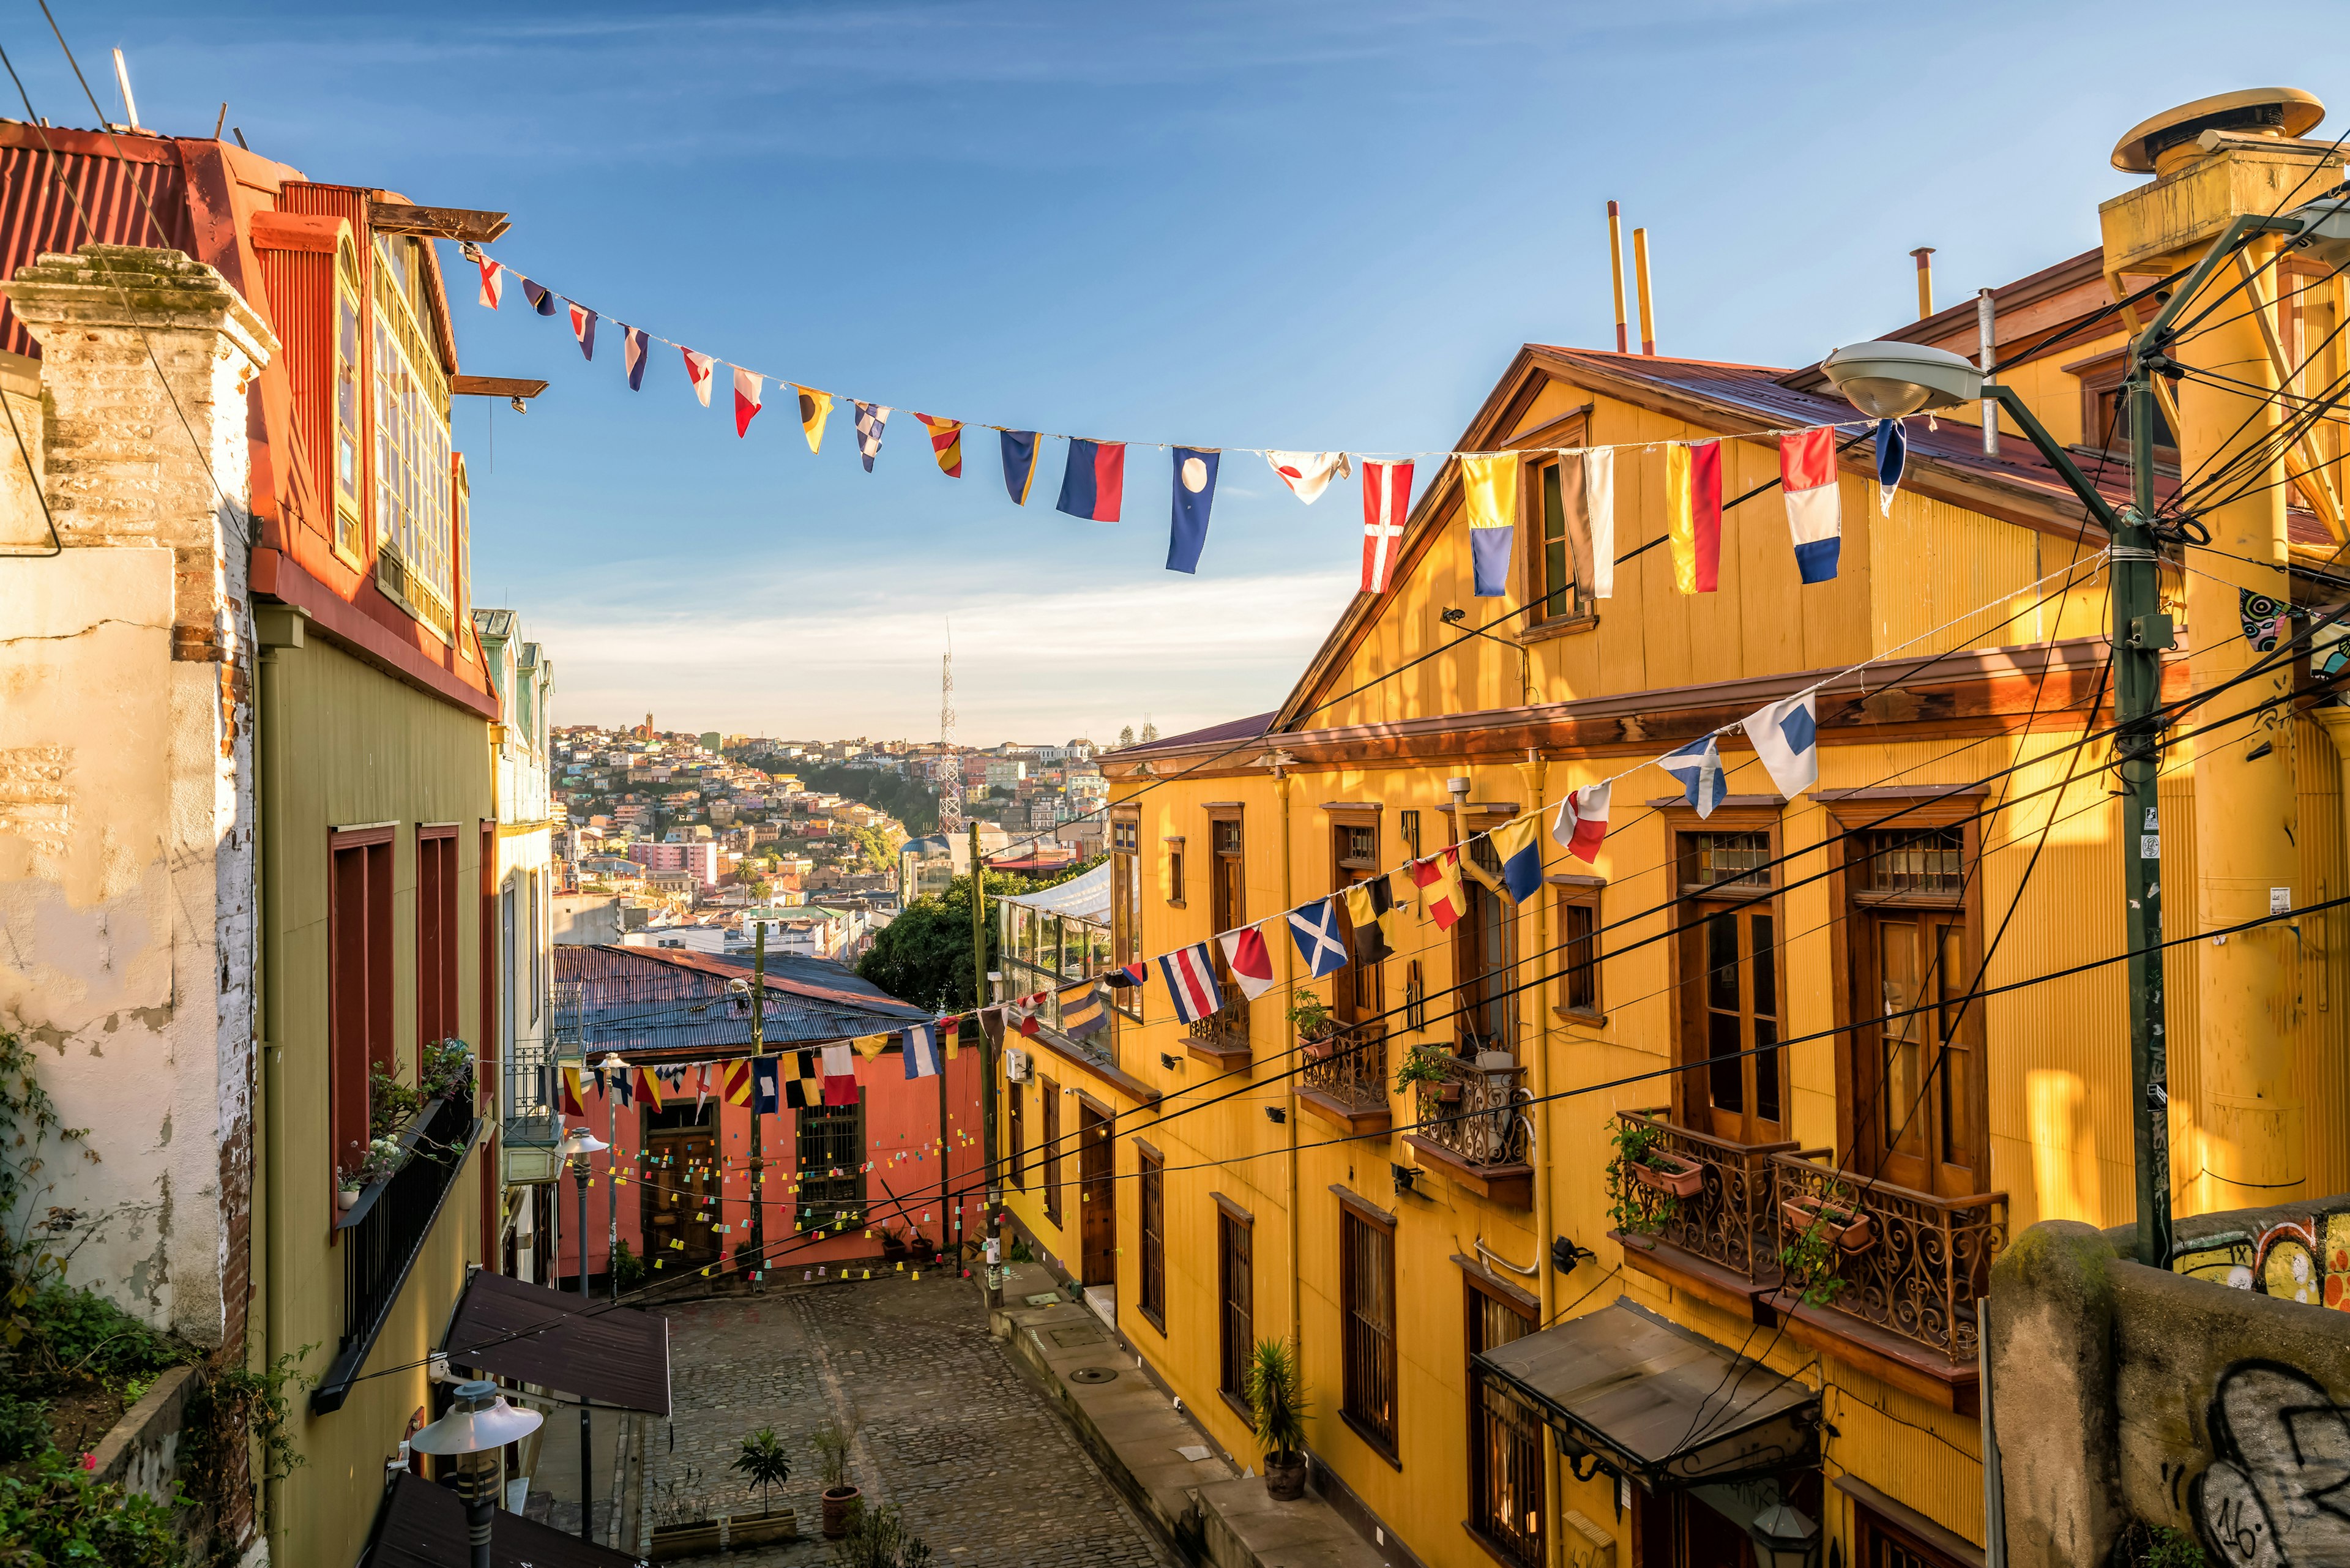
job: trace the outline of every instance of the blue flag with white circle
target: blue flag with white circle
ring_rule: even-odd
[[[1220,457],[1217,449],[1172,448],[1173,493],[1170,550],[1166,565],[1170,571],[1195,573],[1208,531]]]

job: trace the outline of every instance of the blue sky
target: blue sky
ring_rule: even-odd
[[[323,180],[391,187],[422,202],[508,210],[515,226],[494,254],[602,311],[754,369],[897,407],[875,474],[861,472],[845,406],[814,458],[780,399],[737,441],[720,393],[703,411],[668,348],[630,394],[609,336],[585,365],[561,320],[479,309],[449,247],[464,368],[553,382],[527,419],[464,401],[456,435],[474,464],[477,597],[515,607],[556,661],[556,719],[804,735],[934,735],[938,661],[951,618],[963,740],[1103,738],[1149,715],[1169,732],[1273,706],[1353,592],[1360,504],[1350,483],[1302,507],[1253,456],[1227,458],[1201,574],[1166,573],[1168,460],[1132,450],[1123,524],[1083,524],[1051,510],[1063,452],[1049,442],[1029,506],[1010,504],[989,433],[967,441],[963,480],[941,476],[910,410],[1140,442],[1382,451],[1448,447],[1520,342],[1611,343],[1604,202],[1652,231],[1661,348],[1693,357],[1797,365],[1913,313],[1912,245],[1932,244],[1945,303],[2094,244],[2097,202],[2126,186],[2106,158],[2123,130],[2180,99],[2273,80],[2283,67],[2273,28],[2212,29],[2208,6],[1905,5],[1681,0],[1637,5],[833,3],[762,7],[58,5],[61,23],[104,94],[108,48],[124,47],[144,123],[172,134],[208,134],[222,99],[254,147]],[[40,113],[87,124],[55,42],[22,14],[5,39]],[[2290,82],[2333,99],[2347,46],[2304,28],[2291,49]]]

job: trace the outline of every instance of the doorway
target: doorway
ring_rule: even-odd
[[[649,1268],[662,1272],[706,1267],[719,1261],[725,1235],[716,1228],[723,1221],[722,1177],[716,1167],[715,1104],[706,1103],[645,1112],[644,1146],[648,1164],[643,1177],[640,1219]]]
[[[1081,1216],[1081,1283],[1087,1287],[1114,1287],[1116,1282],[1117,1227],[1111,1117],[1082,1101],[1079,1111]]]

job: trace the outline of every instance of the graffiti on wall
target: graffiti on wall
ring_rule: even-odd
[[[2172,1272],[2303,1303],[2350,1312],[2350,1208],[2315,1211],[2256,1231],[2232,1231],[2183,1241],[2171,1261]]]
[[[2306,1568],[2321,1564],[2350,1564],[2350,1413],[2305,1373],[2273,1362],[2252,1361],[2234,1365],[2221,1376],[2206,1418],[2214,1450],[2213,1461],[2191,1486],[2191,1510],[2207,1548],[2221,1563],[2250,1568]]]

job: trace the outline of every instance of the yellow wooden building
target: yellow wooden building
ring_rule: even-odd
[[[1530,813],[1543,813],[1544,890],[1520,905],[1474,881],[1450,931],[1415,907],[1395,918],[1390,957],[1313,982],[1274,925],[1273,989],[1184,1026],[1158,980],[1125,991],[1107,1046],[1042,1032],[998,1121],[1014,1224],[1112,1314],[1117,1328],[1234,1457],[1256,1461],[1241,1394],[1252,1340],[1294,1340],[1305,1372],[1315,1489],[1403,1559],[1431,1564],[1751,1563],[1755,1516],[1783,1501],[1817,1526],[1814,1563],[1981,1564],[1985,1542],[1977,1303],[2004,1240],[2045,1217],[2126,1225],[2135,1215],[2124,966],[2085,966],[2123,951],[2123,857],[2144,842],[2113,798],[2103,535],[2012,428],[1992,455],[1965,414],[1911,420],[1907,476],[1883,506],[1866,441],[1841,457],[1842,565],[1833,582],[1799,582],[1772,431],[1858,420],[1816,366],[1792,370],[1526,344],[1466,426],[1459,452],[1524,453],[1509,593],[1475,597],[1457,462],[1424,476],[1389,592],[1357,597],[1276,711],[1109,754],[1116,961],[1144,961],[1371,879]],[[2173,1196],[2183,1212],[2350,1187],[2341,910],[2168,952]],[[2284,802],[2293,906],[2337,898],[2350,880],[2332,713],[2249,686],[2179,718],[2166,753],[2159,846],[2174,936],[2230,909],[2198,864],[2229,853],[2230,826],[2195,785],[2217,763]],[[2130,238],[2127,198],[2106,213],[2109,244],[1994,291],[1999,370],[2118,503],[2131,477],[2114,395],[2131,317],[2112,302],[2191,261],[2216,229],[2186,222],[2164,254]],[[1730,797],[1702,820],[1652,758],[1819,681],[1817,784],[1783,799],[1740,733],[1721,739]],[[2231,560],[2174,551],[2163,580],[2181,633],[2163,689],[2179,698],[2246,662],[2233,585],[2288,586],[2254,541]],[[2321,144],[2189,107],[2116,152],[2156,159],[2158,201],[2196,180],[2330,168]],[[2268,249],[2252,296],[2279,363],[2321,386],[2343,375],[2338,280]],[[1719,592],[1678,593],[1665,536],[1667,443],[1718,439],[1725,502]],[[2253,496],[2303,598],[2339,542],[2337,441],[2324,434],[2315,474]],[[1616,575],[1606,599],[1570,545],[1555,448],[1615,447]],[[2239,1138],[2220,1018],[2256,1018],[2282,1066],[2271,1147]],[[1547,823],[1570,791],[1624,772],[1596,864],[1567,857]],[[2189,382],[2156,438],[2158,479],[2198,468],[2211,395]],[[1977,354],[1976,301],[1887,335]],[[1680,1197],[1613,1169],[1625,1147],[1677,1156]],[[2246,950],[2269,966],[2268,990],[2212,991],[2210,967]],[[1312,993],[1339,1025],[1299,1033],[1291,1000]],[[2276,385],[2267,357],[2229,374]]]

